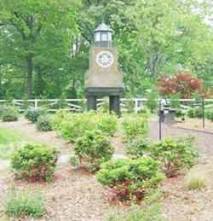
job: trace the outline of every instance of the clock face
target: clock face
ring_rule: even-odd
[[[110,51],[102,51],[98,53],[96,57],[96,63],[103,68],[105,68],[109,67],[113,64],[114,60],[113,55]]]

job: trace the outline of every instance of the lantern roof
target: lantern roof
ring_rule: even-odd
[[[110,26],[106,25],[103,21],[95,30],[95,32],[99,32],[104,31],[112,32],[112,28],[111,30]]]

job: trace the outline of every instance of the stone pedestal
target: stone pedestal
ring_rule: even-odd
[[[119,116],[121,115],[120,108],[120,96],[111,96],[109,97],[110,103],[110,113],[114,113],[113,112],[117,114]]]
[[[110,110],[109,108],[110,113],[114,112],[115,113],[119,116],[121,115],[120,106],[120,98],[123,92],[123,88],[101,88],[95,87],[93,88],[86,88],[87,106],[87,110],[97,110],[97,99],[102,97],[109,96],[109,102]]]

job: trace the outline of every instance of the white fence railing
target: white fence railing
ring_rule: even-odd
[[[6,100],[0,100],[0,105],[11,104],[16,106],[19,110],[23,112],[26,109],[30,107],[37,109],[38,108],[44,107],[50,111],[53,112],[57,111],[58,109],[62,109],[77,112],[82,112],[87,109],[86,108],[86,99],[34,99],[24,100],[18,99],[14,99],[10,101]],[[142,110],[147,101],[147,98],[122,98],[121,101],[121,110],[122,112],[131,111],[137,113],[141,110]],[[199,106],[202,104],[193,99],[179,99],[179,102],[181,102],[181,108],[186,110],[187,109],[192,105],[193,106]],[[213,99],[205,99],[205,108],[213,108]],[[98,99],[98,108],[104,107],[103,106],[103,105],[107,105],[108,101],[107,99]],[[169,103],[172,102],[168,99],[165,101]],[[157,102],[160,103],[160,99],[156,99]]]

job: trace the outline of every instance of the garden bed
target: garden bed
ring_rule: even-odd
[[[105,218],[110,214],[112,210],[116,213],[128,211],[120,205],[114,206],[110,205],[106,200],[104,187],[98,183],[94,175],[82,169],[72,169],[67,162],[60,162],[57,166],[53,182],[49,183],[30,183],[14,180],[13,176],[8,169],[2,170],[0,176],[0,187],[4,192],[1,190],[0,199],[1,204],[0,209],[0,220],[10,220],[4,214],[2,204],[5,198],[4,191],[14,186],[18,189],[28,189],[41,191],[45,196],[46,215],[42,218],[37,220],[66,221],[66,220],[77,221],[109,221]],[[169,221],[173,221],[204,220],[208,221],[212,220],[212,216],[211,212],[213,207],[211,199],[213,186],[211,181],[208,181],[208,187],[200,191],[188,191],[185,187],[183,175],[174,178],[168,179],[164,182],[161,188],[163,194],[160,202],[162,205],[162,215]],[[45,133],[36,131],[35,127],[26,120],[21,119],[20,121],[11,123],[0,123],[0,127],[19,131],[22,136],[27,139],[59,147],[60,151],[60,156],[66,156],[73,147],[58,136],[55,132],[47,132]],[[202,134],[197,134],[196,138],[199,144],[202,148],[206,148],[206,153],[202,154],[199,165],[195,167],[195,170],[204,171],[208,171],[207,176],[211,177],[213,169],[211,162],[213,153],[208,151],[207,143],[204,142]],[[125,154],[123,147],[122,140],[119,133],[118,132],[112,142],[116,149],[116,154]],[[184,132],[177,128],[167,129],[166,135],[178,136]],[[152,123],[150,137],[157,139],[157,122]],[[209,135],[208,145],[213,142],[213,137]],[[30,220],[29,218],[20,220]],[[165,133],[166,128],[163,128]]]
[[[173,126],[179,127],[177,128],[182,128],[196,130],[207,132],[213,133],[213,122],[209,120],[205,119],[205,128],[203,128],[203,121],[202,119],[198,119],[186,118],[186,120],[184,121],[177,121],[177,123]]]

